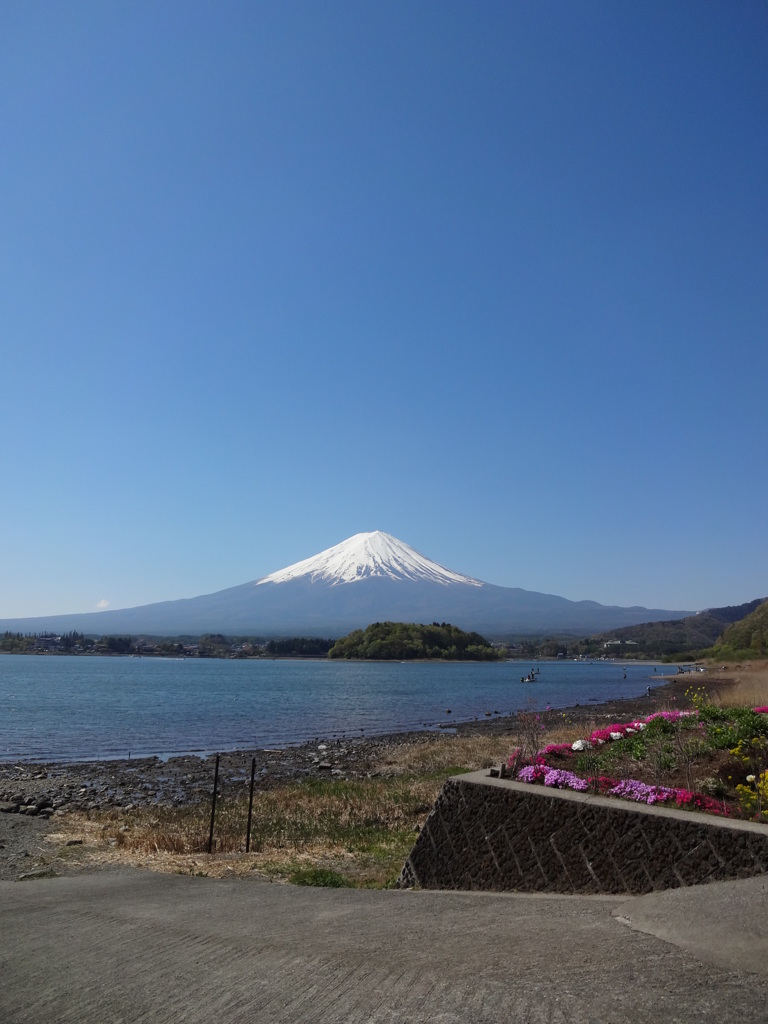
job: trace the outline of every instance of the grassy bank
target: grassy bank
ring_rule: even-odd
[[[166,871],[215,876],[256,873],[301,884],[344,885],[381,888],[393,883],[447,776],[500,763],[508,754],[510,740],[498,736],[462,737],[436,736],[431,743],[394,744],[380,750],[374,777],[356,780],[314,778],[255,793],[249,853],[245,853],[248,806],[246,790],[222,794],[216,812],[214,853],[207,855],[211,808],[208,802],[173,808],[151,808],[72,815],[65,819],[65,829],[51,838],[68,862],[119,863]],[[84,841],[73,848],[64,845],[74,838]]]

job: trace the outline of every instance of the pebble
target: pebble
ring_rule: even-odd
[[[147,807],[170,807],[210,800],[215,758],[183,755],[163,761],[155,757],[76,763],[53,763],[28,767],[12,763],[0,763],[0,813],[23,813],[42,818],[52,815],[58,817],[74,812],[101,812],[120,807],[122,815]],[[249,784],[252,756],[257,756],[257,784],[260,791],[306,777],[310,773],[330,773],[335,778],[368,778],[379,746],[400,743],[431,742],[435,735],[426,731],[374,737],[319,738],[303,746],[283,749],[225,752],[220,757],[220,788],[226,798]],[[503,729],[504,719],[497,719],[493,725]]]

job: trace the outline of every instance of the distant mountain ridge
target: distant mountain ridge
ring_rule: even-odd
[[[741,605],[713,608],[679,619],[646,622],[603,632],[600,639],[632,640],[643,649],[660,654],[671,654],[702,650],[713,646],[729,626],[740,622],[755,612],[757,608],[766,602],[767,598],[759,598]]]
[[[0,620],[0,632],[64,632],[75,630],[88,634],[142,634],[160,636],[197,635],[209,633],[262,636],[340,636],[376,621],[418,622],[447,621],[467,631],[477,631],[492,637],[530,636],[551,632],[585,635],[655,619],[678,619],[691,613],[638,607],[605,606],[593,601],[572,601],[553,595],[493,585],[443,567],[391,535],[379,531],[358,534],[318,554],[259,579],[212,594],[120,610]]]

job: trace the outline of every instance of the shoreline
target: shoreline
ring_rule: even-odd
[[[391,694],[387,675],[373,671],[389,662],[358,662],[373,672],[373,690],[360,698],[348,681],[358,682],[324,659],[271,659],[308,670],[295,670],[300,692],[296,698],[293,672],[282,673],[267,667],[252,695],[242,683],[250,681],[250,672],[207,671],[204,659],[192,675],[191,695],[182,697],[181,715],[185,728],[174,724],[174,699],[179,676],[154,672],[159,659],[148,658],[152,668],[136,676],[131,668],[118,670],[115,677],[130,694],[137,678],[136,697],[124,697],[112,686],[102,706],[98,687],[93,690],[93,718],[78,713],[76,700],[65,701],[60,718],[50,712],[59,700],[57,671],[41,673],[39,686],[22,694],[5,743],[0,744],[0,772],[9,766],[29,768],[156,759],[166,762],[181,757],[208,758],[216,753],[270,748],[295,749],[327,739],[351,742],[354,735],[367,738],[426,731],[444,734],[486,718],[508,719],[538,703],[539,708],[566,707],[576,698],[593,703],[619,695],[633,697],[662,682],[669,667],[659,662],[602,660],[574,665],[561,659],[529,659],[516,663],[423,662],[396,663],[394,671],[409,667],[418,674],[402,700],[399,690]],[[325,696],[314,705],[314,671],[306,666],[317,664],[321,679],[340,684],[351,709],[350,715]],[[215,693],[221,682],[222,698],[212,697],[213,722],[206,722],[197,705],[197,694]],[[154,715],[148,717],[142,695],[157,673],[158,687]],[[101,685],[100,671],[85,674],[84,692]],[[37,674],[20,671],[16,685],[37,681]],[[136,659],[115,655],[116,660],[132,666]],[[537,686],[517,686],[517,674],[521,669],[520,683],[536,682]],[[437,670],[437,675],[419,671],[425,664]],[[468,687],[463,686],[463,672],[471,673]],[[288,711],[283,714],[281,698],[286,694]],[[274,698],[267,686],[275,675]],[[531,665],[537,666],[535,679],[529,679]]]
[[[203,806],[207,816],[213,789],[215,756],[182,755],[163,761],[156,757],[64,763],[0,762],[0,880],[42,877],[79,870],[83,822],[93,817],[102,831],[107,820],[130,822],[133,815]],[[504,748],[507,736],[512,749],[517,714],[453,723],[450,733],[442,729],[400,732],[347,739],[318,740],[292,748],[231,751],[220,755],[218,796],[227,800],[247,798],[253,758],[256,766],[255,789],[264,792],[296,783],[348,782],[352,784],[399,776],[398,760],[414,756],[414,746],[438,745],[449,750],[451,741],[485,736]],[[659,677],[650,694],[537,712],[546,726],[584,724],[585,735],[592,726],[649,715],[650,711],[690,705],[684,694],[691,681],[688,677]],[[49,840],[64,843],[52,868]],[[715,689],[727,680],[716,676],[706,681]],[[445,770],[446,777],[460,769]],[[64,847],[74,846],[78,849],[64,852]]]
[[[210,799],[215,757],[213,753],[203,756],[189,753],[163,758],[156,756],[59,762],[0,761],[0,811],[9,812],[12,803],[29,816],[43,818],[60,817],[72,811],[121,810],[152,806],[180,806]],[[249,785],[252,759],[256,762],[256,785],[260,790],[310,778],[359,779],[381,774],[378,756],[384,748],[417,743],[434,743],[454,737],[509,735],[511,744],[517,713],[443,724],[435,728],[345,738],[319,739],[277,749],[238,749],[220,753],[220,789]],[[556,726],[566,717],[570,723],[615,720],[644,716],[661,704],[674,701],[679,708],[690,705],[684,696],[692,681],[686,676],[659,677],[659,685],[652,687],[650,694],[538,711],[544,725]]]

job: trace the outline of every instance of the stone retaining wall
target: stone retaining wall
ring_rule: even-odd
[[[642,893],[718,880],[735,879],[768,872],[768,827],[756,823],[723,819],[699,813],[642,805],[626,801],[491,778],[483,771],[448,779],[401,872],[397,886],[436,889],[577,893]]]

